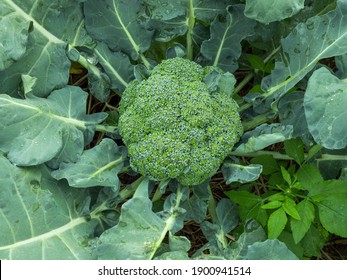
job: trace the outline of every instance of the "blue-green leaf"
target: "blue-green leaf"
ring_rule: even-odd
[[[76,187],[83,188],[97,186],[113,187],[114,189],[118,190],[120,183],[117,173],[124,167],[124,162],[126,159],[126,151],[124,147],[120,147],[112,140],[106,138],[100,142],[100,144],[89,150],[84,151],[76,163],[62,163],[59,168],[59,169],[52,172],[53,177],[59,180],[63,178],[67,179],[71,187]]]
[[[261,242],[257,242],[253,244],[248,247],[248,251],[245,257],[245,259],[250,260],[298,260],[297,256],[287,248],[287,246],[282,242],[276,239],[277,240],[268,240]]]
[[[120,52],[113,52],[109,49],[107,45],[99,41],[97,45],[94,50],[94,51],[98,58],[99,63],[100,63],[111,81],[111,89],[123,91],[128,84],[134,77],[134,66],[130,62],[129,58],[124,53]]]
[[[285,140],[292,138],[293,127],[289,125],[286,126],[278,124],[262,124],[255,129],[251,131],[246,132],[241,138],[239,146],[235,150],[235,152],[240,153],[248,153],[261,150],[266,147],[276,143],[282,142]]]
[[[54,260],[59,259],[63,260],[72,259],[94,259],[88,237],[93,236],[97,223],[95,219],[90,220],[85,217],[89,214],[90,197],[86,191],[70,189],[64,181],[58,182],[51,178],[45,169],[36,167],[26,168],[20,168],[13,165],[4,157],[0,155],[0,227],[1,231],[0,246],[0,259],[33,259],[38,260],[49,259]]]
[[[0,51],[0,71],[4,70],[20,59],[26,51],[28,41],[30,22],[24,19],[13,13],[5,14],[3,11],[4,15],[0,17],[0,40],[1,44]],[[0,9],[6,10],[6,6],[2,3],[0,5]]]
[[[128,54],[132,59],[136,60],[143,57],[142,54],[150,47],[153,31],[148,30],[146,26],[148,19],[146,17],[145,8],[140,1],[136,0],[123,1],[119,0],[88,0],[84,5],[85,20],[86,28],[93,38],[105,42],[113,51],[121,51]]]
[[[226,184],[229,184],[233,182],[238,182],[243,183],[250,182],[254,181],[258,179],[262,171],[262,166],[258,164],[251,164],[246,166],[233,163],[225,163],[222,167],[222,171]]]
[[[245,38],[252,35],[254,31],[253,30],[256,22],[245,17],[243,14],[244,5],[236,5],[231,7],[226,17],[226,21],[220,21],[217,17],[211,25],[211,38],[208,40],[203,42],[201,46],[201,54],[214,65],[226,71],[233,72],[239,67],[237,61],[241,54],[241,41]]]
[[[14,63],[4,71],[0,71],[0,78],[2,86],[2,93],[6,93],[12,96],[18,96],[18,92],[23,95],[22,85],[22,75],[33,77],[35,82],[32,86],[32,91],[35,95],[43,97],[49,95],[52,90],[63,87],[67,84],[69,76],[70,63],[65,51],[68,43],[72,46],[87,46],[91,45],[91,39],[87,34],[84,27],[84,21],[81,6],[73,1],[63,0],[59,1],[29,0],[24,2],[20,0],[6,0],[1,2],[0,17],[9,14],[20,22],[30,22],[32,25],[25,51],[19,60]],[[20,50],[20,44],[13,51],[18,47],[17,51],[21,52],[25,49]],[[21,36],[18,32],[16,36]]]
[[[222,230],[225,234],[229,233],[232,230],[237,226],[239,221],[239,217],[237,207],[235,203],[229,199],[223,198],[218,203],[216,209],[216,213],[218,220],[218,222]]]
[[[13,98],[7,95],[0,95],[0,125],[2,132],[0,135],[0,149],[8,153],[8,157],[14,164],[25,166],[41,164],[50,160],[54,160],[53,166],[65,161],[67,162],[76,161],[81,154],[85,144],[84,137],[90,130],[93,131],[95,125],[103,120],[107,117],[107,113],[100,113],[92,115],[85,115],[87,94],[78,87],[69,86],[60,90],[56,90],[46,99],[40,98],[30,95],[25,100]]]
[[[344,17],[347,12],[347,1],[338,1],[336,9],[325,14],[316,16],[309,19],[304,23],[299,23],[286,38],[281,41],[282,50],[280,58],[276,63],[275,68],[269,76],[265,77],[262,81],[262,89],[265,93],[253,104],[257,110],[268,109],[273,102],[277,100],[292,88],[315,67],[319,60],[325,58],[332,57],[343,54],[347,52],[347,23]],[[265,100],[265,104],[260,103]]]
[[[313,73],[309,80],[304,100],[305,113],[309,130],[315,141],[324,147],[330,149],[340,149],[347,146],[347,129],[345,126],[345,122],[347,114],[344,104],[347,102],[347,98],[346,81],[340,80],[329,72],[326,68],[320,68]]]
[[[292,16],[304,8],[304,0],[293,0],[289,1],[285,0],[274,1],[268,0],[249,0],[246,2],[245,15],[248,17],[256,20],[262,23],[268,24],[274,21],[279,21]]]
[[[166,234],[165,227],[165,222],[152,212],[152,203],[147,197],[135,197],[122,205],[121,215],[118,224],[112,228],[103,232],[98,241],[97,248],[97,255],[99,259],[113,259],[124,260],[129,259],[133,260],[138,259],[152,259],[161,242],[162,233]]]

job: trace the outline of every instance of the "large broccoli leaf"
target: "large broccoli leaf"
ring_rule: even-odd
[[[97,186],[104,186],[113,187],[118,190],[120,183],[117,173],[120,172],[123,167],[127,156],[125,147],[118,147],[114,141],[106,138],[107,139],[102,140],[100,144],[89,150],[84,151],[76,163],[62,163],[59,168],[59,169],[52,172],[52,176],[58,180],[64,178],[68,180],[70,186],[75,187],[83,188]]]
[[[249,0],[246,2],[245,15],[250,18],[255,19],[260,22],[267,24],[274,21],[278,21],[292,16],[302,9],[304,8],[304,0],[294,0],[290,1],[284,0],[275,1],[269,0]]]
[[[280,58],[276,63],[275,68],[269,76],[265,77],[262,81],[262,88],[265,93],[257,100],[252,104],[257,111],[264,111],[268,110],[271,104],[276,101],[293,87],[314,68],[318,61],[322,59],[343,54],[347,52],[347,24],[345,17],[347,10],[347,1],[338,1],[336,9],[326,14],[313,17],[307,20],[306,23],[299,23],[286,38],[281,40],[282,50]]]
[[[309,130],[315,141],[324,147],[330,149],[339,149],[347,147],[347,127],[345,126],[345,122],[347,114],[345,106],[347,100],[346,93],[346,80],[340,80],[325,68],[320,68],[314,72],[310,78],[304,99],[304,108]]]
[[[57,182],[50,177],[45,169],[36,167],[26,168],[20,168],[13,165],[4,157],[0,155],[0,231],[1,235],[0,242],[0,259],[93,259],[93,254],[88,242],[94,233],[95,220],[89,220],[89,195],[85,192],[77,192],[70,188],[62,181]]]
[[[239,67],[237,61],[241,54],[241,41],[245,38],[254,34],[254,27],[256,22],[245,17],[243,13],[244,6],[240,5],[235,5],[230,8],[226,16],[226,19],[221,20],[217,17],[211,25],[211,38],[208,40],[203,42],[201,46],[201,52],[203,56],[215,66],[217,66],[226,71],[233,72]]]
[[[53,159],[52,164],[56,166],[61,162],[67,162],[76,161],[81,154],[85,145],[89,140],[89,134],[94,132],[95,125],[105,119],[107,115],[106,113],[100,113],[89,115],[85,113],[87,94],[79,88],[70,86],[55,91],[46,99],[30,95],[25,100],[13,98],[7,95],[0,95],[0,127],[2,131],[0,135],[0,149],[8,153],[8,157],[14,164],[25,166],[40,164]]]
[[[16,61],[4,71],[0,72],[0,79],[2,82],[2,92],[15,96],[20,92],[25,93],[31,91],[38,96],[46,96],[54,89],[62,87],[67,83],[69,75],[70,62],[66,55],[65,50],[68,43],[75,45],[87,45],[91,43],[91,39],[86,34],[81,6],[73,2],[65,0],[57,1],[31,0],[27,1],[15,0],[5,0],[0,2],[0,16],[6,17],[3,21],[10,18],[14,19],[19,23],[19,26],[12,26],[18,31],[13,33],[7,32],[9,38],[5,42],[5,49],[12,49],[10,57],[7,53],[7,67],[9,63],[8,59],[11,58]],[[33,24],[29,29],[24,26],[29,23]],[[25,87],[29,80],[31,84],[30,87]],[[21,39],[21,45],[14,44]],[[23,51],[23,42],[27,46]],[[30,32],[26,37],[24,33],[29,31]]]
[[[146,23],[147,19],[144,7],[138,0],[123,1],[117,0],[90,0],[85,3],[84,8],[87,29],[93,38],[105,42],[113,51],[123,51],[136,60],[140,57],[144,59],[143,53],[149,48],[152,40],[153,32],[146,27]]]

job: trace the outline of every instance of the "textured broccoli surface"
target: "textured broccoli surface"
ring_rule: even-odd
[[[131,82],[124,92],[120,104],[119,132],[128,149],[131,167],[136,171],[154,180],[177,179],[182,185],[198,185],[215,174],[222,162],[232,149],[233,145],[238,141],[243,131],[236,102],[229,95],[219,92],[210,92],[209,88],[203,81],[207,74],[213,70],[211,67],[203,67],[196,63],[182,58],[172,58],[164,61],[153,69],[149,78],[140,82],[135,80]]]

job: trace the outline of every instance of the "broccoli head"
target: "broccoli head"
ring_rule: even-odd
[[[120,104],[119,132],[128,149],[131,167],[136,171],[154,180],[177,179],[182,185],[197,185],[214,175],[225,158],[231,151],[233,146],[239,139],[243,131],[238,110],[237,103],[226,93],[211,90],[204,82],[204,78],[212,71],[212,67],[203,67],[192,61],[181,58],[166,59],[153,69],[148,79],[141,81],[133,80],[124,91]]]

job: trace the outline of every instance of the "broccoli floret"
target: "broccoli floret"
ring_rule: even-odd
[[[198,185],[215,174],[222,162],[232,149],[233,145],[238,141],[243,132],[237,104],[228,94],[217,92],[210,92],[208,86],[202,81],[211,70],[211,66],[207,69],[194,62],[181,58],[172,58],[164,61],[153,69],[149,78],[140,82],[132,81],[124,92],[120,104],[119,132],[128,149],[131,167],[136,171],[154,180],[177,179],[182,185]]]

